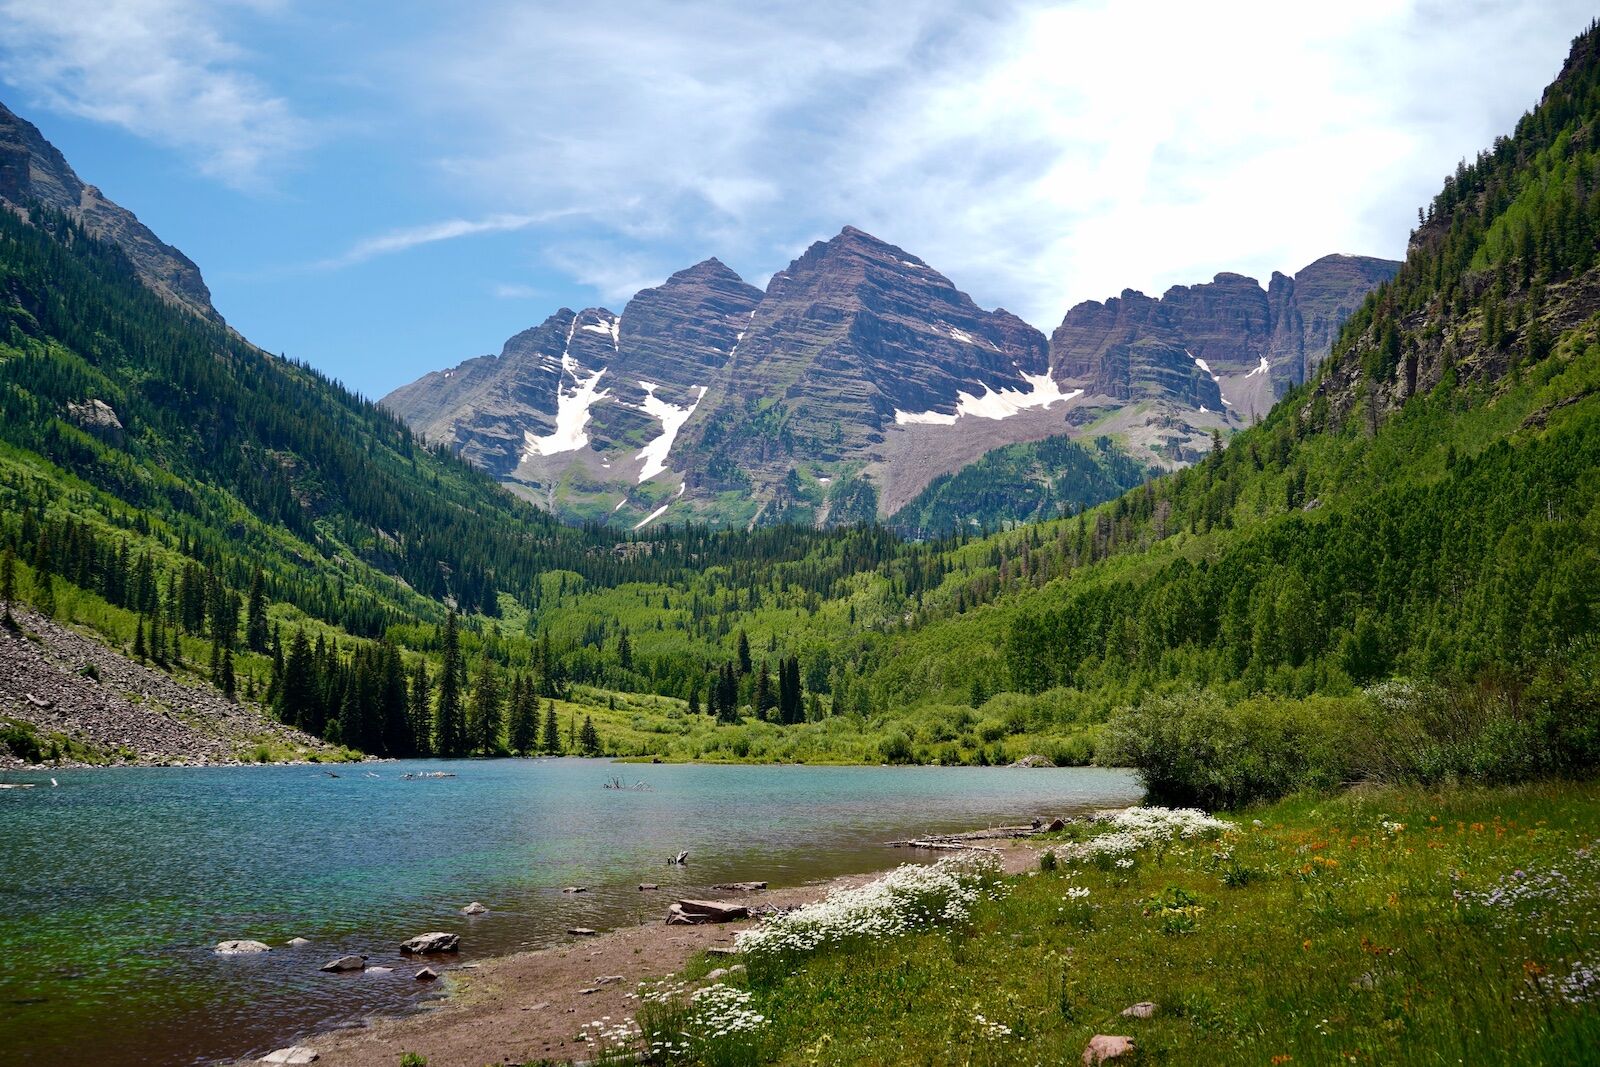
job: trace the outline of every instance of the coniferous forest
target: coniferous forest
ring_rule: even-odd
[[[364,752],[386,755],[567,752],[720,759],[992,763],[1039,752],[1059,762],[1130,761],[1171,796],[1225,803],[1369,777],[1513,779],[1590,769],[1600,757],[1599,708],[1600,297],[1595,275],[1600,236],[1600,55],[1591,29],[1539,105],[1481,156],[1460,166],[1419,215],[1405,264],[1347,323],[1321,372],[1192,468],[1148,481],[1124,461],[1065,442],[990,457],[988,471],[936,482],[892,529],[867,523],[846,529],[660,527],[640,536],[560,525],[341,385],[167,304],[141,285],[122,253],[56,213],[0,214],[0,486],[8,593],[162,668],[199,676],[307,731]],[[1002,475],[1031,485],[1006,530],[959,529],[948,501],[991,489]],[[1037,472],[1065,464],[1130,489],[1099,507],[1057,498]]]

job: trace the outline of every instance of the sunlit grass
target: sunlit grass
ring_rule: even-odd
[[[1600,1043],[1600,848],[1600,787],[1552,784],[1497,790],[1357,790],[1335,798],[1299,798],[1231,818],[1236,830],[1218,837],[1174,837],[1127,852],[1083,848],[1085,841],[1123,831],[1112,825],[1080,828],[1057,839],[1055,868],[1016,878],[1008,891],[984,895],[959,922],[818,946],[737,978],[751,995],[747,1010],[763,1016],[762,1046],[770,1063],[1054,1064],[1077,1061],[1094,1033],[1129,1034],[1147,1062],[1178,1064],[1582,1063]],[[1122,1010],[1144,1000],[1158,1005],[1150,1019],[1123,1017]]]

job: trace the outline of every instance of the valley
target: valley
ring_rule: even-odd
[[[37,126],[0,107],[0,786],[12,846],[0,856],[0,945],[22,965],[0,977],[0,1060],[211,1063],[321,1040],[333,1062],[443,1064],[560,1060],[705,1064],[1130,1062],[1201,1063],[1578,1062],[1596,1039],[1595,777],[1600,741],[1600,25],[1592,22],[1516,127],[1458,165],[1417,213],[1402,262],[1335,253],[1262,283],[1242,274],[1073,305],[1049,336],[1005,309],[987,310],[917,255],[848,224],[756,286],[713,257],[607,307],[560,308],[487,354],[429,373],[374,402],[308,364],[259,348],[221,318],[196,264],[79,176]],[[763,910],[734,937],[648,938],[653,953],[586,989],[627,1018],[560,1021],[508,1027],[509,1012],[547,1013],[541,967],[626,943],[666,908],[768,877],[797,908]],[[433,927],[469,939],[419,982],[396,945]],[[440,989],[453,1035],[434,1044],[428,1014],[342,1039],[330,1029],[425,1008]],[[999,826],[1003,838],[944,836],[900,869],[892,840]],[[293,937],[361,961],[325,973]],[[214,945],[259,935],[272,946],[238,959]]]

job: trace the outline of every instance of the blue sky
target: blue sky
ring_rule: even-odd
[[[1399,257],[1416,213],[1457,159],[1486,145],[1531,105],[1593,13],[1580,3],[1261,3],[849,0],[538,3],[292,0],[0,0],[0,95],[62,149],[77,171],[201,264],[220,312],[258,345],[304,359],[371,395],[485,351],[561,306],[622,306],[631,291],[714,254],[760,285],[811,242],[852,223],[914,251],[987,306],[1006,306],[1048,332],[1071,304],[1131,287],[1154,291],[1232,269],[1264,278],[1333,250]]]

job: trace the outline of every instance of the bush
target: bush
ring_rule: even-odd
[[[0,743],[18,758],[30,763],[40,763],[44,757],[36,735],[31,728],[19,723],[10,723],[0,729]]]
[[[1352,756],[1363,749],[1362,735],[1370,731],[1371,705],[1363,698],[1315,697],[1300,701],[1265,696],[1231,705],[1210,690],[1150,698],[1115,715],[1106,730],[1099,754],[1099,762],[1131,766],[1139,771],[1152,797],[1159,802],[1221,809],[1273,798],[1301,789],[1333,789],[1357,776]]]

